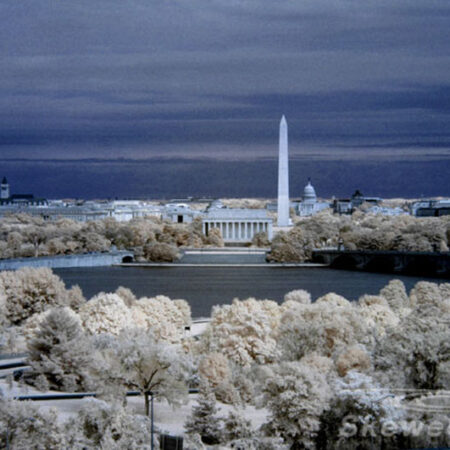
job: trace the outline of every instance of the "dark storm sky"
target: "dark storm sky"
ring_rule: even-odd
[[[0,150],[3,163],[0,175],[8,176],[13,192],[30,192],[49,197],[165,197],[185,195],[240,196],[275,196],[278,121],[284,112],[289,122],[292,196],[298,195],[310,175],[320,196],[344,195],[357,188],[373,195],[393,196],[450,195],[449,171],[450,167],[450,2],[446,0],[394,0],[79,0],[75,1],[5,0],[0,1]]]

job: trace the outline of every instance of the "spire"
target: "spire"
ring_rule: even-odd
[[[8,184],[6,177],[4,176],[2,180],[1,184]]]

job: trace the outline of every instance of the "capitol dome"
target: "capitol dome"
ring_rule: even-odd
[[[306,185],[304,189],[303,200],[305,202],[313,202],[315,203],[317,199],[314,187],[311,184],[310,180],[308,180],[308,184]]]

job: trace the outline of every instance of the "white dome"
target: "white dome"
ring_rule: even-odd
[[[304,191],[303,199],[305,203],[307,201],[312,202],[316,202],[316,198],[317,199],[314,187],[312,186],[310,181],[307,182],[309,183],[305,186]]]

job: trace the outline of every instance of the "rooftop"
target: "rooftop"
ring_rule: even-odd
[[[208,219],[219,220],[247,219],[256,220],[271,220],[266,210],[260,209],[253,209],[221,208],[207,211],[203,216]]]

